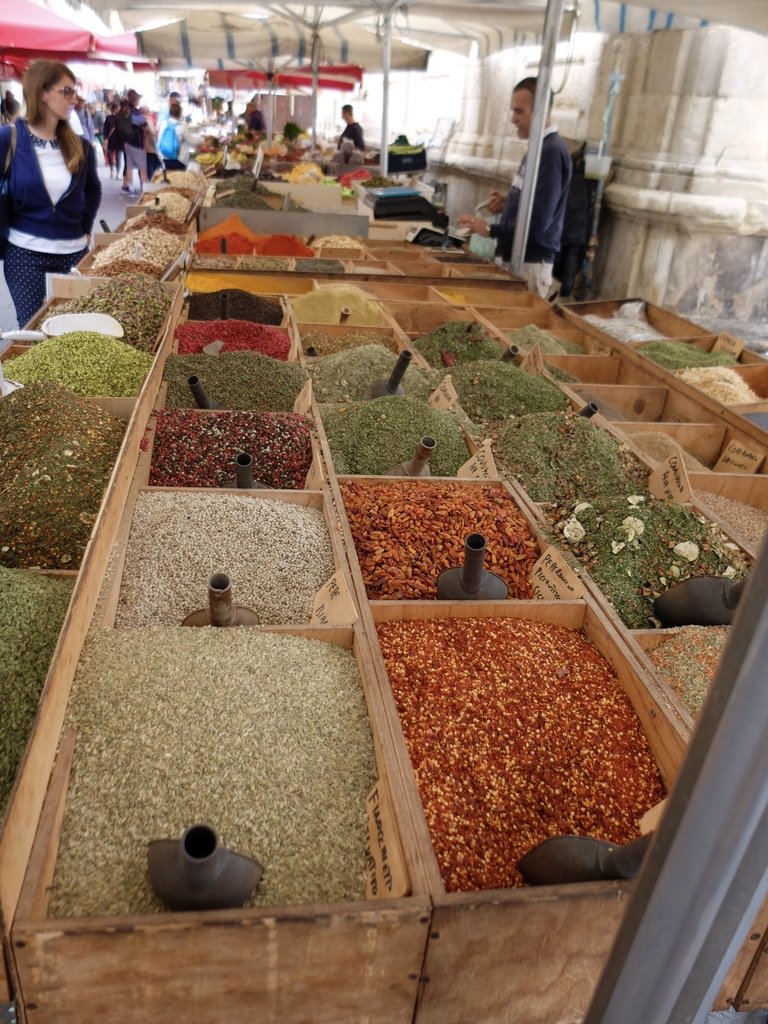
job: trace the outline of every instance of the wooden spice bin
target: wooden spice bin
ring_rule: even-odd
[[[481,322],[481,318],[471,309],[445,306],[438,306],[408,301],[387,301],[381,303],[382,308],[387,316],[408,336],[416,337],[439,327],[447,323],[460,322],[470,323]]]
[[[573,323],[586,333],[597,337],[612,347],[624,344],[599,326],[584,319],[588,315],[597,316],[608,320],[612,319],[619,308],[629,303],[641,303],[649,326],[667,338],[689,340],[701,338],[714,340],[711,332],[700,327],[691,321],[662,307],[644,300],[627,298],[571,303],[558,307],[565,318]]]
[[[186,286],[189,291],[206,293],[227,289],[238,289],[266,298],[273,298],[280,295],[302,295],[315,289],[315,278],[289,273],[262,273],[255,271],[242,271],[198,270],[194,269],[186,276]]]
[[[391,327],[358,327],[335,324],[321,324],[301,323],[296,325],[295,330],[299,340],[299,361],[304,365],[313,358],[322,358],[325,353],[321,351],[315,356],[307,352],[305,338],[313,333],[320,333],[331,338],[342,339],[346,336],[354,336],[363,333],[379,340],[369,342],[373,344],[380,344],[396,353],[408,348],[407,339],[402,331],[396,325]]]
[[[689,422],[634,422],[625,421],[612,424],[615,435],[625,437],[632,443],[633,438],[641,439],[643,432],[661,432],[701,462],[706,468],[714,471],[711,476],[689,470],[689,477],[695,473],[697,480],[715,481],[715,485],[706,488],[725,494],[732,489],[729,482],[722,490],[716,484],[717,478],[743,474],[749,478],[766,475],[765,457],[768,453],[768,436],[766,446],[762,446],[746,435],[724,423],[708,422],[695,423]],[[740,466],[728,456],[729,445],[739,447],[746,445],[754,453],[757,460]],[[719,463],[724,456],[727,464]]]

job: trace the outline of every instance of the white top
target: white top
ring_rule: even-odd
[[[35,137],[33,148],[39,164],[46,190],[53,206],[61,199],[71,182],[71,176],[58,145],[52,145],[50,141],[40,140]],[[77,252],[88,245],[87,236],[83,235],[76,239],[52,239],[35,236],[10,228],[8,239],[11,244],[30,250],[55,254],[69,254]]]

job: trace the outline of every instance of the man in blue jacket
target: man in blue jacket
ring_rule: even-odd
[[[568,148],[547,116],[528,237],[524,255],[523,276],[529,290],[546,298],[552,286],[552,264],[559,250],[572,167]],[[470,214],[459,217],[459,224],[468,227],[475,233],[497,239],[497,252],[505,262],[510,258],[527,159],[524,157],[506,200],[499,192],[492,192],[485,203],[490,213],[502,213],[498,223],[489,225],[484,219]],[[529,139],[537,78],[526,78],[516,85],[512,93],[511,116],[519,139]]]

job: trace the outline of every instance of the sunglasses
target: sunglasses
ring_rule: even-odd
[[[59,92],[63,95],[68,99],[74,98],[77,94],[77,90],[74,88],[68,86],[66,87],[54,87],[53,91]]]

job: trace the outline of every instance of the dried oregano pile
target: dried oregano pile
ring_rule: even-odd
[[[435,476],[454,476],[459,468],[470,456],[463,433],[456,419],[451,413],[434,409],[427,402],[417,399],[388,397],[366,402],[322,407],[321,414],[336,472],[342,474],[382,475],[401,462],[409,463],[422,436],[431,435],[437,443],[429,462],[431,474]]]
[[[166,286],[154,278],[145,274],[125,274],[117,280],[100,281],[85,295],[55,307],[55,313],[76,312],[100,312],[113,316],[122,325],[124,332],[123,341],[149,352],[154,349],[158,334],[171,306],[171,294]]]
[[[724,351],[708,351],[692,343],[672,340],[646,342],[638,346],[637,350],[648,359],[671,371],[684,368],[695,367],[731,366],[738,362],[733,355]]]
[[[559,541],[581,561],[629,628],[648,628],[656,624],[653,618],[653,600],[671,586],[691,576],[707,575],[738,579],[748,574],[751,562],[718,526],[684,506],[639,495],[627,497],[596,498],[555,508],[551,515]]]
[[[337,333],[331,333],[326,330],[319,329],[301,330],[301,343],[305,355],[323,357],[345,350],[370,345],[384,346],[395,353],[399,351],[397,342],[391,333],[380,331],[361,329],[344,330]]]
[[[728,638],[729,626],[686,626],[665,637],[660,645],[647,652],[651,660],[694,718],[698,716],[705,697],[716,672]]]
[[[90,635],[78,670],[67,719],[77,732],[73,769],[49,909],[53,916],[135,914],[162,910],[151,890],[147,872],[147,843],[158,838],[178,838],[189,824],[206,823],[217,831],[223,845],[260,861],[265,871],[252,903],[270,906],[363,899],[367,834],[365,800],[376,776],[372,739],[355,658],[351,652],[318,641],[252,630],[157,627],[148,629],[96,631]]]
[[[72,592],[73,580],[53,578],[26,571],[0,567],[0,710],[0,819],[3,813],[36,712],[40,694]]]
[[[462,408],[473,421],[486,422],[501,420],[536,413],[566,409],[568,403],[562,391],[544,377],[525,372],[517,367],[497,360],[482,360],[455,366],[451,372],[453,384],[459,396]]]
[[[237,410],[290,412],[299,393],[306,382],[307,374],[300,366],[251,351],[222,352],[217,358],[206,355],[169,355],[165,366],[164,379],[168,382],[167,407],[194,408],[196,404],[188,384],[188,378],[195,375],[199,378],[209,399],[221,403],[225,408]]]
[[[542,354],[560,355],[567,354],[585,355],[585,349],[576,343],[568,340],[559,338],[532,323],[520,328],[504,331],[511,344],[517,345],[521,352],[527,353],[537,344]]]
[[[53,381],[80,395],[96,396],[134,397],[140,390],[143,382],[151,367],[153,359],[151,354],[137,349],[121,340],[97,332],[77,331],[49,338],[8,362],[6,367],[9,378],[28,384],[35,381]]]
[[[15,391],[0,401],[0,564],[13,567],[78,568],[95,520],[122,441],[124,425],[93,404],[51,382],[39,382]]]
[[[134,511],[116,617],[117,626],[139,626],[155,624],[180,624],[187,615],[208,605],[208,579],[212,573],[223,572],[230,576],[234,602],[255,611],[261,624],[307,624],[315,595],[335,571],[328,526],[320,509],[257,496],[258,492],[249,492],[249,496],[235,494],[146,492],[139,495]]]
[[[414,339],[413,345],[432,367],[444,367],[479,360],[491,360],[500,358],[504,350],[499,342],[488,336],[484,328],[476,322],[453,321],[446,323],[423,335]]]
[[[359,400],[370,385],[380,381],[387,381],[397,361],[397,357],[392,351],[377,344],[367,344],[356,348],[318,358],[308,365],[308,370],[313,382],[313,392],[318,402],[346,402]],[[435,388],[440,378],[432,371],[424,371],[411,363],[403,377],[402,385],[409,398],[427,398]]]
[[[609,495],[632,494],[644,490],[648,471],[625,445],[620,445],[611,435],[595,426],[586,418],[569,413],[545,412],[522,417],[508,424],[496,442],[494,450],[508,473],[519,481],[535,502],[558,502]]]

